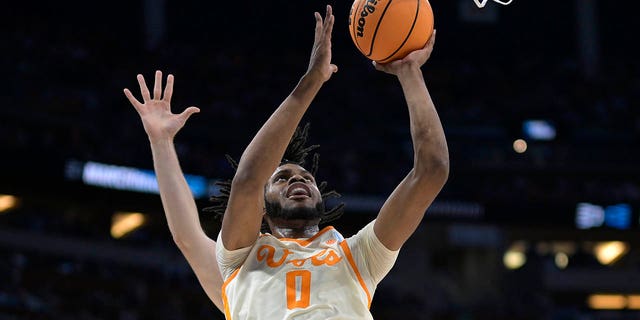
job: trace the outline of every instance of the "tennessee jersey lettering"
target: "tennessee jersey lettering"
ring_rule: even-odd
[[[383,275],[372,275],[370,271],[378,269],[367,266],[366,255],[352,253],[352,246],[359,248],[366,247],[361,243],[368,241],[365,229],[352,238],[344,239],[341,234],[332,227],[326,227],[309,239],[280,239],[268,234],[262,234],[252,247],[228,252],[223,248],[218,249],[218,258],[225,282],[222,288],[222,294],[225,307],[225,315],[228,320],[253,319],[324,319],[372,319],[369,309],[374,291],[378,282],[389,271],[398,253],[383,248],[390,257],[384,264]]]

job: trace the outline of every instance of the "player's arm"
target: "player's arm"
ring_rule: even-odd
[[[387,199],[380,211],[374,226],[375,234],[388,249],[398,250],[416,229],[423,217],[426,210],[433,201],[444,185],[448,177],[449,165],[448,150],[444,133],[441,123],[428,91],[420,68],[428,59],[432,51],[435,40],[435,30],[431,38],[423,49],[413,52],[403,59],[383,65],[377,64],[377,69],[397,76],[401,84],[408,107],[410,119],[410,128],[414,151],[414,165],[412,169]]]
[[[319,13],[315,13],[316,24],[314,44],[308,69],[295,88],[275,111],[261,128],[242,154],[236,173],[233,179],[227,208],[223,219],[221,236],[225,249],[233,250],[250,246],[256,241],[261,224],[264,206],[264,188],[269,178],[277,167],[296,128],[307,109],[323,84],[337,71],[337,67],[331,63],[331,34],[334,22],[331,6],[327,6],[327,10],[324,21]]]
[[[224,310],[221,295],[222,278],[219,271],[216,259],[215,248],[216,243],[206,235],[201,227],[195,202],[193,196],[181,170],[173,142],[174,137],[193,113],[200,112],[197,107],[189,107],[180,114],[172,114],[170,107],[170,103],[173,90],[174,76],[168,75],[166,88],[162,97],[162,73],[158,70],[155,75],[155,83],[152,98],[142,75],[137,75],[144,103],[139,102],[127,88],[123,91],[140,116],[151,145],[154,167],[157,176],[161,198],[170,231],[175,242],[189,263],[208,296],[220,310]]]

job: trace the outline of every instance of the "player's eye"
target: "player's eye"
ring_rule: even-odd
[[[272,180],[276,183],[280,182],[284,182],[288,180],[287,179],[285,176],[281,175],[277,176]]]

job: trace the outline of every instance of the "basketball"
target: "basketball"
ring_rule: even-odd
[[[432,9],[428,0],[354,0],[349,17],[349,29],[351,37],[358,50],[368,58],[379,63],[387,63],[404,57],[411,52],[424,47],[433,32],[434,26],[434,18]]]

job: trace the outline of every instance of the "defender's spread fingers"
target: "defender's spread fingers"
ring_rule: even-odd
[[[166,102],[170,103],[172,96],[174,81],[174,76],[171,74],[169,74],[167,78],[167,81],[164,93],[163,100]]]
[[[125,88],[124,91],[125,96],[126,96],[129,101],[134,107],[136,110],[140,111],[139,106],[140,108],[141,103],[135,98],[129,89]]]
[[[161,99],[162,89],[162,72],[158,70],[155,73],[154,92],[153,99],[157,100]]]
[[[150,100],[151,100],[149,91],[144,78],[140,73],[138,76],[137,74],[137,78],[140,88],[144,103]]]

